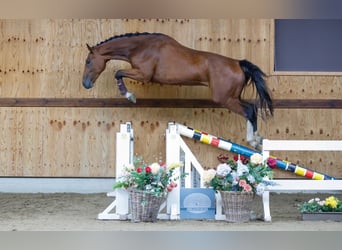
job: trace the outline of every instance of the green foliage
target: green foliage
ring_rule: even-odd
[[[145,191],[152,194],[160,197],[165,195],[178,185],[176,181],[180,178],[184,178],[186,176],[183,174],[175,174],[175,170],[183,164],[171,164],[167,166],[163,163],[159,163],[145,164],[141,156],[136,156],[133,160],[133,165],[125,166],[123,170],[122,176],[120,176],[116,182],[113,187],[114,189],[119,188],[126,188],[124,189],[133,188]]]
[[[227,159],[221,160],[222,163],[218,165],[216,169],[209,169],[204,172],[203,177],[204,182],[207,187],[212,187],[216,191],[234,191],[253,192],[259,195],[263,193],[266,185],[270,184],[269,180],[273,178],[273,171],[262,158],[263,157],[259,154],[256,153],[252,155],[250,160],[243,157],[237,158],[234,160]]]
[[[298,208],[301,213],[306,213],[325,212],[342,212],[342,202],[338,198],[334,196],[329,196],[331,197],[328,197],[324,200],[320,200],[320,198],[314,198],[299,205]]]

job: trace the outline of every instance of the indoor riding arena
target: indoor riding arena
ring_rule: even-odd
[[[323,200],[332,195],[342,201],[342,101],[341,20],[253,19],[228,19],[0,19],[0,134],[0,231],[164,231],[342,231],[342,213],[336,216],[305,220],[298,208],[299,204],[317,197]],[[255,196],[249,222],[229,223],[217,212],[222,210],[215,194],[210,206],[213,217],[182,218],[182,191],[193,189],[203,193],[207,188],[199,184],[204,170],[215,169],[220,163],[218,158],[223,155],[232,160],[236,155],[249,156],[256,151],[265,156],[264,139],[279,141],[276,147],[293,143],[285,149],[268,148],[269,157],[278,161],[273,170],[273,186],[265,189],[268,196]],[[142,156],[146,162],[167,162],[174,158],[189,166],[191,180],[177,187],[174,203],[166,202],[165,209],[156,222],[131,223],[128,209],[124,205],[127,199],[113,188],[122,167],[122,162],[127,163],[135,156]],[[174,49],[167,59],[154,59],[146,51],[164,34],[181,44],[180,48],[197,56],[176,59],[180,49]],[[273,114],[263,112],[258,89],[253,82],[253,74],[249,75],[239,63],[245,59],[265,73],[265,88],[272,100]],[[139,39],[147,36],[157,37],[140,47],[142,55],[136,59],[137,50],[128,56],[123,51],[128,42],[122,39]],[[220,102],[216,94],[224,94],[217,86],[224,88],[237,79],[244,80],[242,94],[225,95],[228,101]],[[114,53],[109,46],[100,56],[105,64],[90,58],[100,47],[120,39],[124,41]],[[248,137],[250,114],[256,112],[254,132],[258,131],[259,145],[251,145]],[[190,137],[189,132],[170,134],[170,124],[176,124],[194,133]],[[90,66],[104,67],[95,80],[87,72]],[[220,69],[221,64],[211,60],[215,57],[228,61],[231,68]],[[145,74],[146,62],[164,63],[164,65],[152,64],[151,75]],[[179,138],[180,144],[168,144],[168,138]],[[246,113],[248,103],[253,103],[255,109]],[[215,79],[223,79],[223,84],[217,84]],[[233,102],[239,104],[238,109],[231,106]],[[158,48],[168,47],[163,43]],[[126,93],[133,93],[135,98]]]

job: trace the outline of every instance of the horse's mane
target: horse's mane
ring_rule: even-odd
[[[127,38],[131,37],[145,35],[164,35],[160,33],[138,32],[134,32],[136,33],[127,33],[113,36],[95,45],[94,47],[96,47],[103,44],[113,40],[115,39],[129,37]]]

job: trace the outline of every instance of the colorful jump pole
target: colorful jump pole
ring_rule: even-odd
[[[249,157],[255,153],[261,153],[261,152],[249,148],[229,141],[209,134],[205,132],[201,131],[176,123],[179,134],[186,137],[197,140],[203,143],[228,151],[245,156],[245,157]],[[283,170],[289,171],[301,176],[312,179],[319,180],[332,180],[336,178],[311,170],[294,164],[293,163],[274,158],[275,157],[269,157],[276,160],[276,166]]]

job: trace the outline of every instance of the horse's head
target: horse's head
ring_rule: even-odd
[[[86,59],[84,71],[83,76],[83,86],[87,89],[91,88],[93,87],[96,80],[106,67],[106,63],[107,61],[105,57],[100,54],[97,50],[87,44],[87,47],[89,51],[88,55]]]

